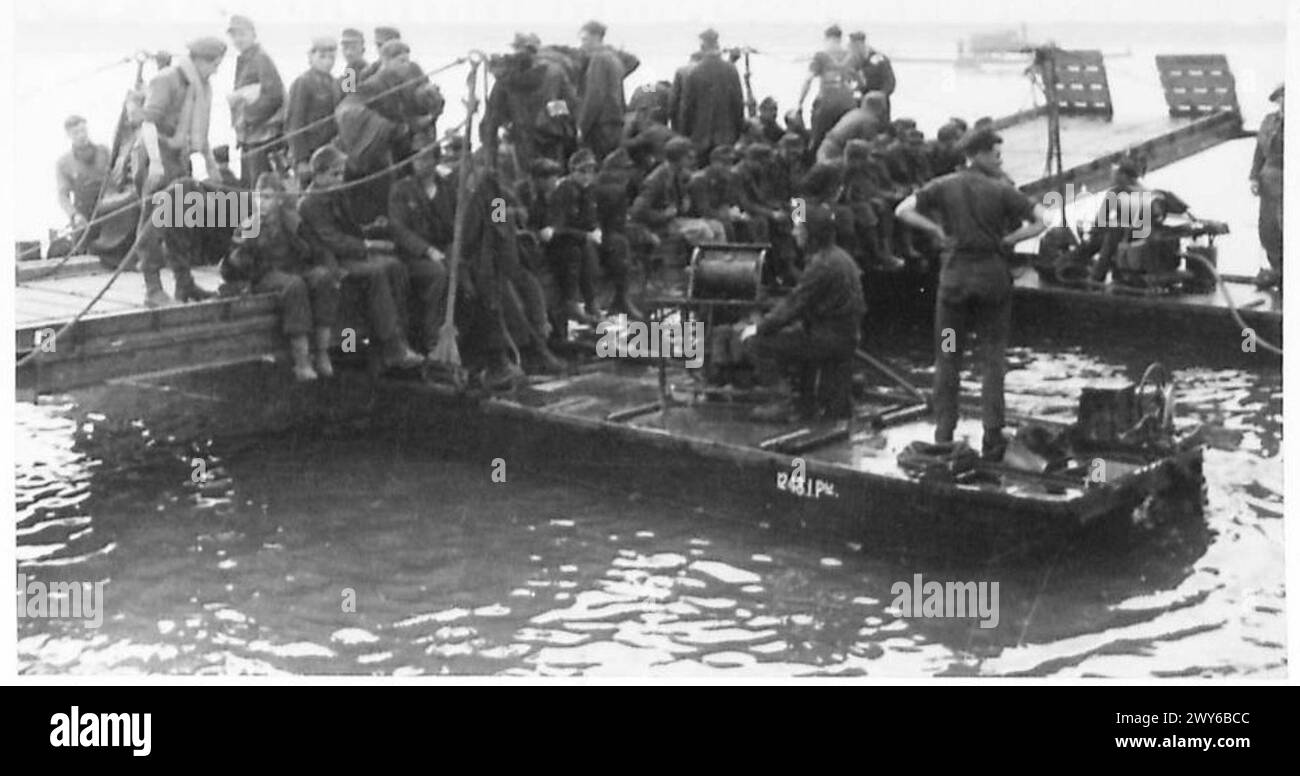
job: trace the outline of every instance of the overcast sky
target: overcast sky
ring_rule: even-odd
[[[918,23],[935,20],[961,24],[1050,23],[1075,20],[1108,21],[1243,23],[1285,20],[1285,0],[1093,0],[1079,1],[1009,0],[664,0],[613,2],[606,0],[369,0],[259,0],[60,0],[56,3],[21,3],[15,10],[18,23],[38,23],[71,20],[122,20],[133,17],[152,22],[217,20],[237,12],[265,21],[333,21],[350,24],[428,21],[510,24],[598,18],[609,24],[680,21],[720,24],[738,18],[755,21],[834,20],[852,24],[877,22]]]

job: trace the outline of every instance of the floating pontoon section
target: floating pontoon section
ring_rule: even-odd
[[[1056,90],[1058,107],[1062,115],[1093,116],[1110,120],[1114,113],[1103,54],[1098,50],[1057,50],[1055,54],[1056,62]]]
[[[1199,117],[1218,112],[1229,111],[1239,112],[1239,105],[1235,88],[1235,79],[1228,65],[1226,56],[1219,54],[1200,55],[1156,55],[1156,62],[1170,115],[1176,117]]]

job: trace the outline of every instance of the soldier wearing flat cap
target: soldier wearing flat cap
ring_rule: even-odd
[[[227,31],[238,54],[236,61],[234,83],[230,99],[233,126],[236,133],[237,144],[241,151],[241,179],[245,187],[251,189],[262,172],[271,171],[269,154],[275,150],[275,142],[282,134],[285,116],[285,89],[280,75],[274,63],[258,43],[253,22],[246,17],[237,15],[232,17]]]
[[[745,127],[744,96],[740,76],[735,66],[721,55],[716,31],[710,29],[700,34],[701,46],[699,58],[682,79],[682,86],[678,107],[677,130],[695,144],[697,158],[706,159],[713,148],[720,145],[732,146],[740,136]]]
[[[366,71],[369,66],[365,59],[365,40],[362,32],[353,28],[348,28],[343,30],[340,36],[340,48],[345,62],[338,80],[344,91],[355,91],[361,80],[362,73]]]
[[[814,81],[819,83],[818,93],[813,103],[810,125],[812,150],[818,148],[825,134],[842,116],[856,106],[855,91],[857,84],[857,58],[842,44],[842,31],[836,24],[825,31],[824,47],[813,56],[807,78],[802,86],[797,106],[800,114]]]
[[[401,33],[397,28],[389,26],[380,26],[373,29],[373,37],[374,45],[382,58],[382,47],[390,41],[401,41]],[[361,70],[359,74],[360,80],[363,81],[375,75],[382,65],[382,61],[375,61]]]
[[[1259,238],[1271,267],[1260,272],[1257,283],[1260,287],[1281,287],[1283,254],[1283,151],[1285,86],[1279,84],[1268,98],[1277,105],[1277,110],[1264,118],[1260,125],[1250,174],[1251,190],[1260,200],[1258,223]]]
[[[342,89],[331,73],[336,57],[337,43],[330,37],[314,38],[308,52],[308,69],[294,80],[289,91],[285,127],[290,159],[303,185],[310,179],[310,159],[315,150],[330,142],[337,135],[337,125],[333,118],[333,112],[342,98]]]
[[[153,78],[149,85],[141,114],[140,136],[145,158],[137,173],[141,195],[149,196],[184,178],[191,187],[200,183],[190,179],[192,154],[203,155],[208,171],[215,172],[218,167],[209,143],[209,130],[212,101],[211,76],[216,72],[226,52],[226,44],[217,38],[205,37],[188,43],[189,56],[180,58]],[[153,208],[147,207],[142,210],[132,250],[138,255],[146,289],[146,303],[150,308],[169,304],[172,300],[162,288],[160,271],[164,263],[170,263],[176,280],[176,297],[182,301],[206,299],[212,293],[197,286],[190,271],[190,250],[178,240],[186,230],[160,230],[152,225]],[[164,248],[164,234],[177,236],[176,250]]]

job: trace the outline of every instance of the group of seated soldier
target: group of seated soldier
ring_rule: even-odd
[[[562,165],[542,155],[532,159],[527,176],[510,181],[496,155],[477,154],[471,165],[472,197],[481,200],[488,189],[500,194],[467,216],[460,292],[471,303],[460,308],[470,320],[459,331],[485,333],[467,349],[482,345],[491,383],[518,378],[521,365],[553,372],[564,365],[552,352],[572,323],[592,326],[608,312],[642,317],[628,289],[633,267],[683,260],[691,245],[734,242],[770,244],[770,280],[793,287],[804,269],[807,251],[794,239],[800,209],[819,208],[834,212],[835,241],[862,271],[921,260],[909,229],[894,224],[894,206],[928,179],[954,164],[950,149],[960,124],[945,125],[937,141],[927,144],[913,122],[900,118],[869,140],[849,138],[840,157],[818,162],[797,126],[786,127],[775,147],[747,133],[735,146],[714,146],[701,166],[693,143],[668,131],[654,144],[635,136],[601,160],[583,146]],[[296,375],[305,380],[332,374],[328,353],[337,321],[342,278],[357,278],[368,335],[380,345],[384,365],[398,370],[421,366],[436,347],[446,322],[449,255],[456,230],[460,141],[443,150],[434,143],[414,151],[409,172],[389,186],[386,212],[367,225],[356,216],[354,188],[347,187],[348,157],[334,145],[322,146],[309,160],[310,183],[296,202],[277,173],[259,179],[265,228],[256,237],[240,237],[228,274],[253,290],[278,292],[284,301],[284,331],[291,339]],[[602,304],[601,285],[613,287],[607,304]]]
[[[521,142],[520,117],[535,95],[493,91],[484,125],[494,131],[473,159],[462,159],[463,138],[442,147],[427,130],[442,104],[423,105],[425,125],[384,104],[409,95],[437,98],[436,88],[419,78],[404,44],[391,43],[381,50],[382,67],[336,106],[337,136],[302,160],[299,143],[291,169],[259,178],[264,228],[259,235],[241,238],[226,265],[227,280],[238,287],[280,294],[297,378],[308,380],[333,374],[328,354],[346,297],[343,279],[353,277],[367,330],[388,368],[407,369],[426,364],[449,331],[459,332],[459,346],[486,366],[486,383],[501,384],[519,377],[521,367],[554,371],[565,366],[553,353],[574,324],[593,326],[608,312],[642,317],[628,286],[636,268],[650,276],[659,266],[682,266],[693,246],[711,243],[769,244],[768,281],[794,288],[812,253],[795,237],[808,208],[833,213],[834,240],[862,271],[928,267],[924,235],[894,220],[894,208],[927,181],[965,164],[956,146],[968,127],[954,118],[929,142],[910,118],[884,122],[889,105],[879,92],[870,92],[828,130],[816,149],[797,111],[780,120],[776,101],[767,97],[734,143],[702,147],[673,131],[658,101],[635,103],[614,150],[597,157],[611,139],[577,136],[564,143]],[[543,71],[558,87],[538,94],[575,101],[564,70],[540,55],[535,40],[520,38],[521,72]],[[448,316],[448,265],[459,217],[463,234],[455,316]],[[458,192],[458,168],[466,164],[467,186]]]

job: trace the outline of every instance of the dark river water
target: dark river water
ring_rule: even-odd
[[[375,423],[212,440],[156,435],[159,419],[108,415],[64,397],[16,407],[18,572],[30,580],[104,582],[104,621],[97,629],[69,619],[19,618],[19,667],[24,673],[325,674],[439,675],[456,674],[712,677],[989,675],[1091,677],[1277,676],[1286,674],[1280,370],[1177,368],[1182,413],[1219,428],[1207,456],[1204,519],[1106,552],[1066,553],[1021,567],[997,570],[937,568],[872,556],[857,546],[775,534],[728,511],[724,492],[714,504],[690,504],[601,475],[581,483],[510,471],[505,483],[492,483],[485,463],[453,460],[432,440],[399,443]],[[1009,383],[1018,409],[1037,413],[1067,406],[1087,379],[1134,373],[1142,354],[1118,350],[1096,356],[1046,342],[1015,351]],[[975,619],[910,619],[894,605],[893,584],[921,573],[931,579],[1000,581],[998,626],[983,629]],[[904,349],[893,356],[924,380],[923,355]],[[208,479],[193,483],[194,458],[202,459]]]

